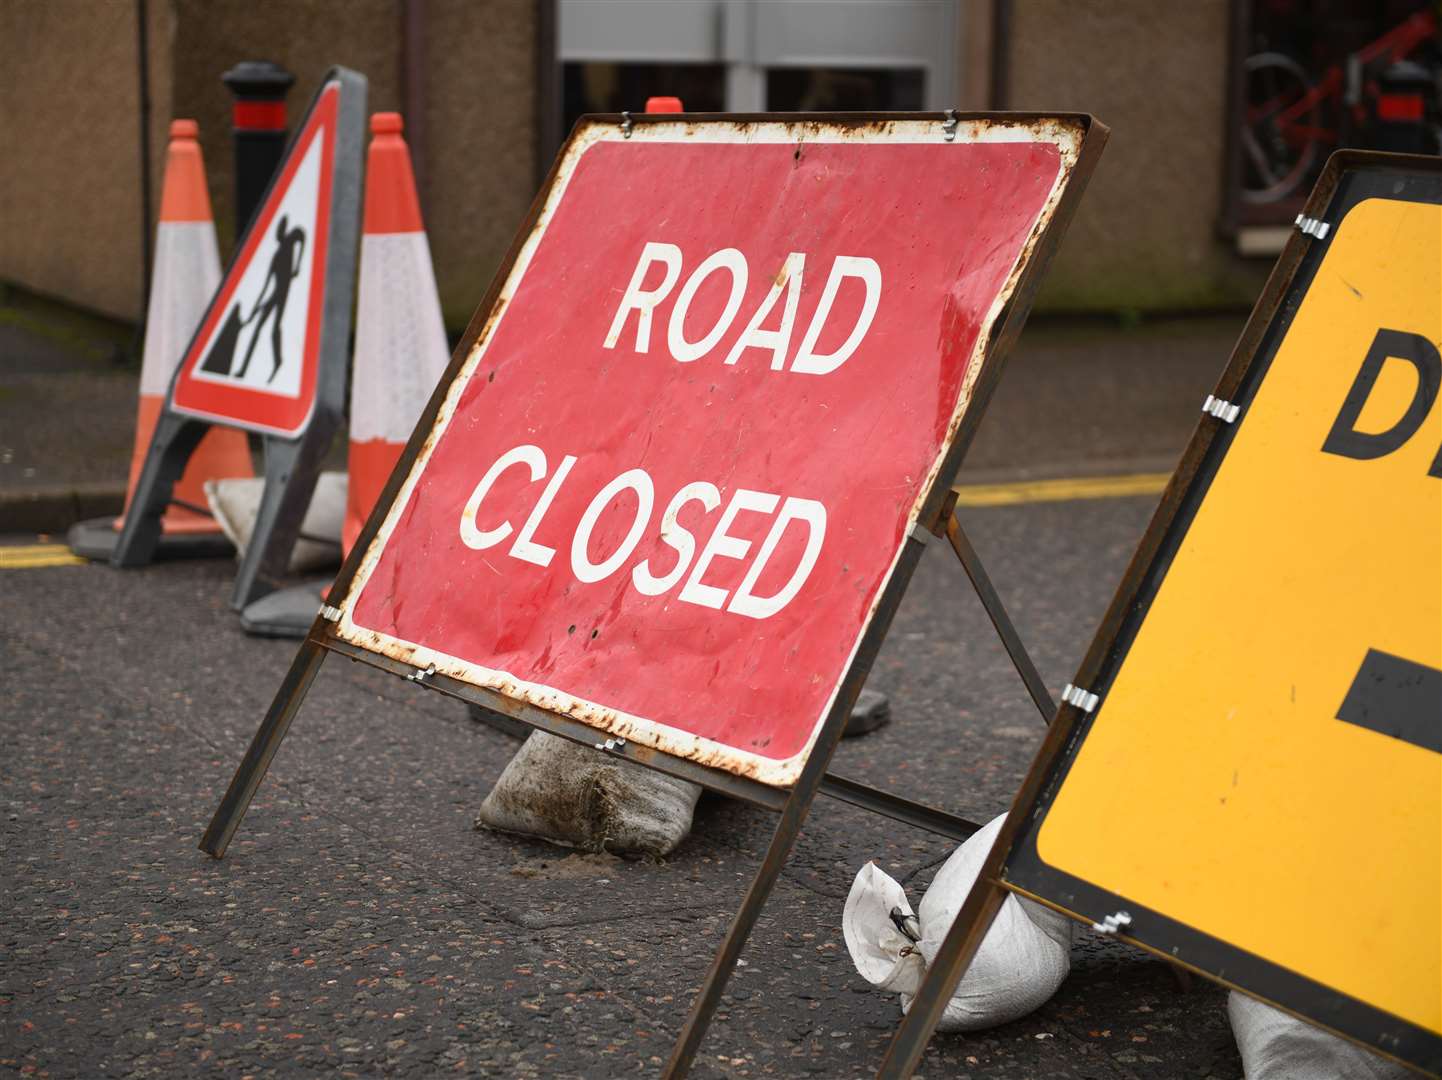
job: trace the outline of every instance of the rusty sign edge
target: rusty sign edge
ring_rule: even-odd
[[[935,490],[971,404],[972,392],[994,349],[996,332],[1038,245],[1051,226],[1090,134],[1090,118],[1079,114],[1005,115],[888,114],[840,117],[810,115],[778,116],[658,118],[628,126],[625,117],[581,118],[559,157],[545,189],[537,198],[535,212],[485,316],[476,312],[480,327],[464,357],[448,374],[432,423],[410,467],[339,600],[331,598],[340,613],[329,632],[358,648],[440,673],[678,757],[776,787],[791,785],[811,752],[881,602],[891,586],[907,541]],[[802,749],[787,759],[766,758],[644,718],[421,645],[382,634],[355,623],[350,615],[473,375],[509,306],[585,152],[599,143],[627,140],[650,142],[712,142],[738,144],[813,142],[900,142],[938,145],[996,142],[1031,142],[1055,144],[1059,152],[1058,172],[1004,283],[982,321],[943,441],[920,486],[886,572],[862,620],[844,666]]]

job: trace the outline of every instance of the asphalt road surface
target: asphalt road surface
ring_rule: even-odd
[[[168,1076],[214,1069],[227,1074],[603,1076],[657,1073],[775,825],[770,813],[705,796],[691,838],[663,864],[577,854],[471,827],[477,808],[518,744],[467,717],[463,705],[358,664],[330,657],[225,861],[214,862],[195,849],[200,834],[284,672],[295,644],[246,638],[226,606],[233,563],[167,564],[132,572],[22,561],[0,572],[0,838],[0,1067],[33,1076]],[[872,990],[851,967],[839,925],[852,875],[869,859],[908,884],[914,902],[950,843],[822,798],[763,915],[699,1056],[693,1076],[869,1076],[877,1067],[900,1014],[897,999]],[[834,770],[983,821],[1006,809],[1043,730],[949,548],[932,544],[868,684],[892,696],[891,726],[839,748]],[[1068,980],[1051,1002],[1028,1018],[981,1034],[934,1037],[920,1072],[928,1077],[1231,1077],[1241,1073],[1220,990],[1202,982],[1182,990],[1165,963],[1082,930]],[[967,509],[965,521],[1054,695],[1072,675],[1155,504],[1155,495]]]

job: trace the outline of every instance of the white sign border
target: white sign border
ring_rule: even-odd
[[[350,583],[334,628],[336,636],[357,646],[497,692],[509,698],[581,721],[610,735],[781,788],[793,785],[814,745],[881,599],[885,596],[904,548],[970,401],[996,321],[1016,287],[1026,259],[1053,215],[1079,156],[1085,129],[1076,121],[1037,119],[960,120],[951,139],[940,121],[906,119],[874,122],[857,129],[838,116],[835,126],[809,120],[746,122],[649,122],[632,127],[628,135],[613,123],[593,123],[577,131],[567,146],[544,205],[513,264],[495,304],[501,312],[477,338],[451,385],[428,437]],[[763,144],[768,143],[906,143],[944,146],[989,143],[1034,142],[1056,145],[1060,155],[1057,175],[1008,276],[983,319],[949,425],[948,434],[918,490],[886,572],[857,631],[855,642],[802,751],[786,759],[769,758],[575,696],[570,693],[362,627],[352,619],[353,611],[438,442],[443,437],[459,401],[503,319],[583,155],[597,143],[629,140],[634,142]]]

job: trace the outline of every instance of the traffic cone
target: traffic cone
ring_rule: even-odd
[[[450,358],[431,257],[419,205],[410,156],[402,135],[403,123],[399,113],[376,113],[371,120],[372,141],[369,148],[358,294],[358,313],[351,395],[347,509],[342,536],[344,553],[349,553],[380,495]]]
[[[126,499],[129,505],[173,374],[220,281],[221,271],[217,240],[195,120],[179,119],[172,122],[158,226],[140,380],[136,428]],[[189,508],[206,506],[203,483],[216,477],[252,476],[253,468],[247,439],[243,432],[213,427],[202,439],[174,491],[174,502],[163,515],[160,554],[175,556],[229,555],[231,546],[212,517]],[[108,561],[124,517],[83,521],[72,527],[68,539],[76,554]]]
[[[341,529],[343,558],[357,540],[450,358],[435,278],[400,113],[373,114],[366,173],[364,219],[360,257],[355,348],[351,380],[350,429],[346,507]],[[249,605],[242,613],[242,626],[249,634],[303,638],[314,619],[320,598],[313,584],[275,592]]]

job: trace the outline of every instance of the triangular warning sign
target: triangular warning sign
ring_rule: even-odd
[[[238,610],[281,583],[323,460],[343,413],[359,226],[367,81],[359,74],[337,66],[326,75],[237,253],[172,378],[111,563],[122,567],[146,565],[157,551],[161,518],[190,456],[211,424],[239,427],[264,436],[266,475],[255,521],[238,570],[232,603]]]
[[[281,437],[293,437],[304,429],[314,411],[326,289],[325,273],[332,218],[341,82],[333,79],[318,94],[208,312],[180,365],[172,389],[171,407],[178,412]]]

